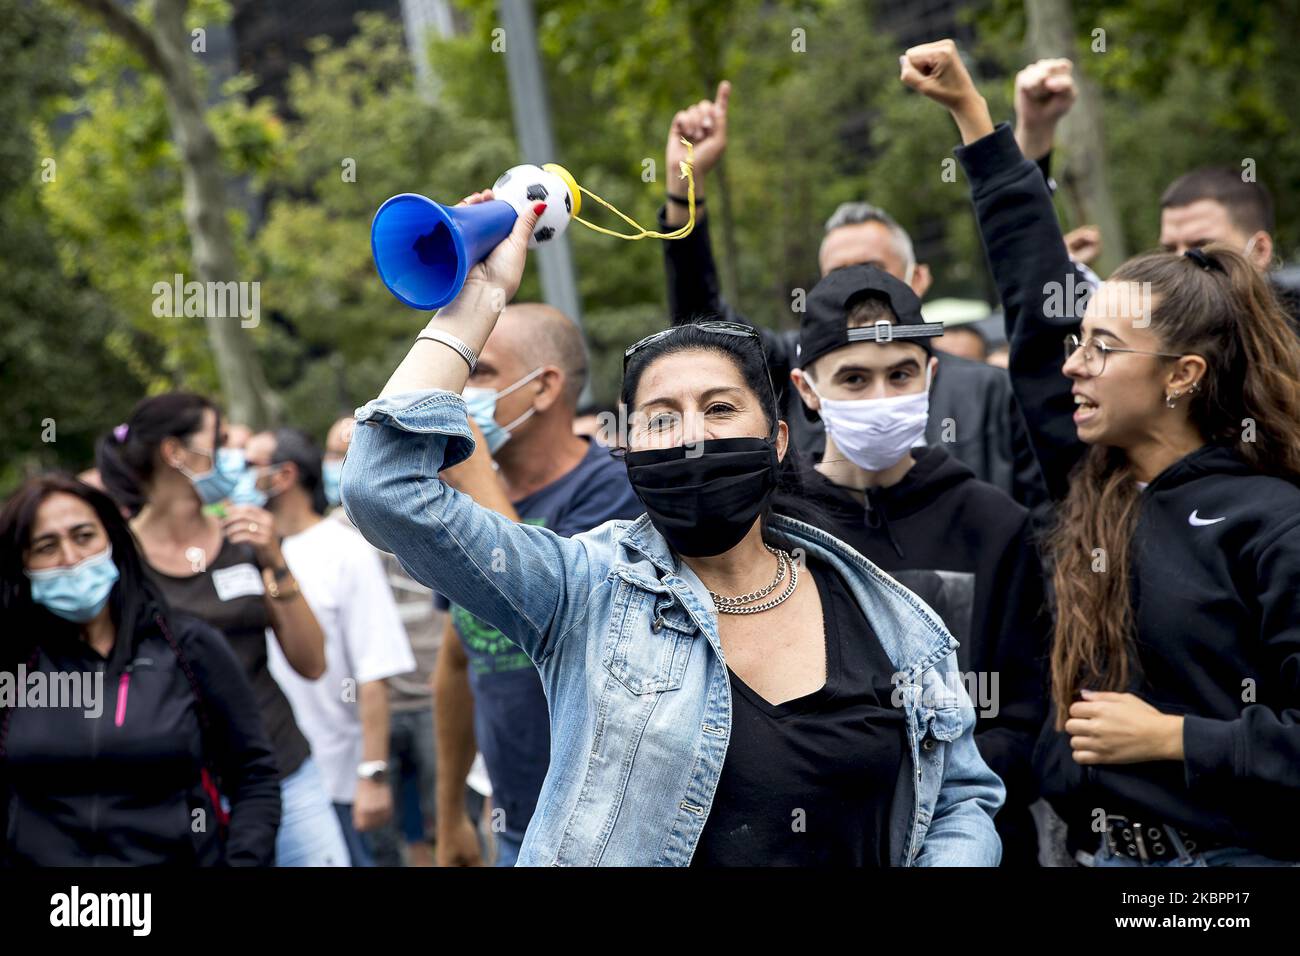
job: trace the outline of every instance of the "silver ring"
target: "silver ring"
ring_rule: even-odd
[[[248,527],[249,533],[256,533],[258,529],[258,523],[250,521]]]

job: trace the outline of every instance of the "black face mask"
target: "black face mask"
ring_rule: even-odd
[[[689,557],[712,556],[725,552],[740,542],[769,501],[776,488],[779,462],[773,441],[760,438],[713,439],[673,448],[628,452],[625,458],[630,483],[656,528],[676,553]]]

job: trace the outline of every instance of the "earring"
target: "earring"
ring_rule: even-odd
[[[1166,396],[1165,403],[1166,407],[1172,409],[1176,406],[1180,393],[1177,389],[1171,394]]]

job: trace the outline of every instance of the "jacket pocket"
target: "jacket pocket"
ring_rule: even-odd
[[[963,727],[962,715],[959,707],[935,709],[926,724],[925,731],[922,737],[921,746],[923,751],[933,750],[933,744],[927,745],[927,742],[940,741],[950,743],[960,737]]]
[[[649,592],[624,580],[620,582],[602,652],[602,664],[610,674],[635,696],[679,689],[682,684],[697,628],[685,609],[670,591]]]
[[[954,740],[960,736],[963,730],[963,718],[959,707],[936,710],[931,726],[931,730],[934,736],[941,740],[950,741]]]

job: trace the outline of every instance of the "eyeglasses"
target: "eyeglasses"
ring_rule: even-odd
[[[1141,354],[1172,358],[1181,358],[1182,354],[1108,346],[1094,337],[1084,342],[1075,333],[1065,336],[1064,345],[1064,361],[1068,362],[1077,351],[1082,347],[1085,370],[1092,376],[1100,376],[1104,371],[1107,355],[1111,352]]]

